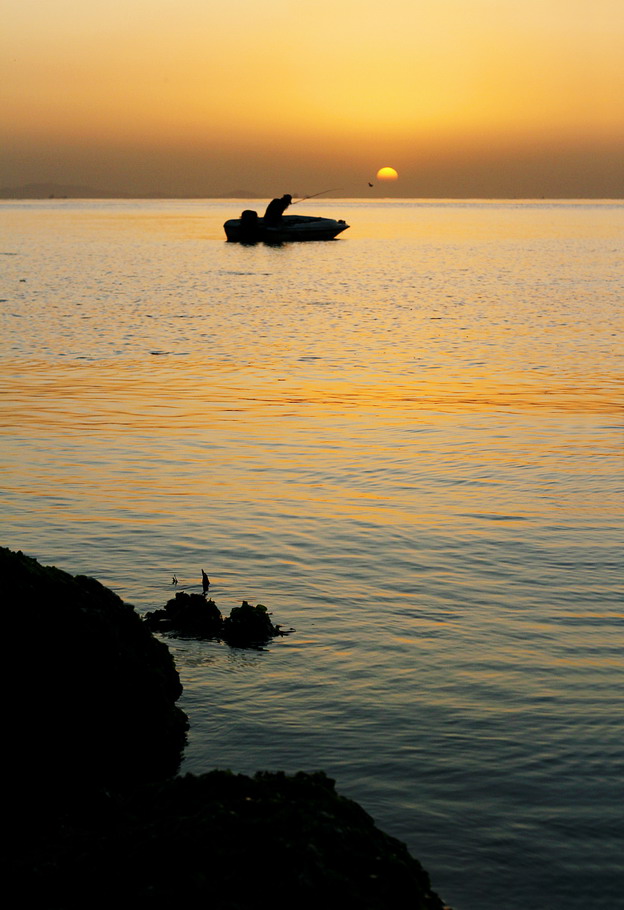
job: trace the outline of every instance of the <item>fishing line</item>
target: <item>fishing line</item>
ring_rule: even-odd
[[[333,188],[306,196],[291,203],[291,206],[299,203],[308,199],[317,197],[326,193],[336,191],[342,188]]]
[[[291,207],[303,201],[323,195],[330,192],[334,192],[345,188],[333,188],[329,189],[305,196],[291,203]],[[367,186],[371,188],[375,185],[369,181]]]

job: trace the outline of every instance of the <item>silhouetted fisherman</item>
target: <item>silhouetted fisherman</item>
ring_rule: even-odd
[[[172,578],[172,582],[171,583],[172,585],[176,585],[178,584],[178,580],[175,574],[174,574]]]
[[[203,569],[202,572],[202,585],[203,593],[206,594],[208,590],[210,583],[209,579],[207,575]]]
[[[292,196],[289,194],[285,194],[281,198],[272,200],[267,207],[264,216],[264,223],[270,225],[276,225],[280,223],[284,212],[292,202]]]

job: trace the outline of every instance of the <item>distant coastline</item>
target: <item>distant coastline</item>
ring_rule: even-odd
[[[213,193],[184,195],[163,193],[158,191],[134,194],[105,190],[89,186],[48,183],[31,183],[20,186],[0,188],[0,201],[21,200],[78,200],[82,199],[105,200],[159,200],[230,199],[253,200],[271,198],[266,194],[261,194],[244,189],[232,190],[218,194]],[[529,201],[558,201],[562,202],[581,201],[609,202],[618,203],[623,201],[623,197],[569,196],[509,196],[481,197],[468,195],[443,197],[435,196],[422,196],[417,198],[430,201],[486,201],[512,202]],[[350,196],[328,195],[324,198],[353,198]],[[396,200],[409,197],[391,196]],[[294,193],[295,198],[301,195]]]
[[[142,194],[131,194],[115,191],[110,191],[92,187],[79,185],[67,185],[51,183],[32,183],[16,187],[6,187],[0,188],[0,199],[9,200],[20,200],[31,199],[35,200],[54,199],[164,199],[187,198],[229,198],[252,199],[265,197],[245,190],[233,190],[223,194],[206,196],[196,195],[182,197],[159,192],[154,192]]]

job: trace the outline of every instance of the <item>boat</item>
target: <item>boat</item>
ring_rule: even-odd
[[[283,216],[278,223],[268,224],[252,210],[244,210],[239,219],[230,219],[223,225],[228,242],[281,244],[288,242],[311,241],[326,241],[331,240],[350,227],[345,221],[315,216],[291,215]]]

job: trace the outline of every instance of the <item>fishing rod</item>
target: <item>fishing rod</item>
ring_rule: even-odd
[[[308,199],[313,198],[331,192],[337,191],[345,188],[333,188],[331,189],[325,190],[318,193],[312,194],[301,198],[291,203],[291,206],[299,203]],[[375,185],[372,182],[368,181],[368,187],[371,188]]]
[[[291,203],[291,206],[297,204],[302,201],[322,195],[329,192],[336,191],[342,188],[333,188],[303,197],[294,202]]]

